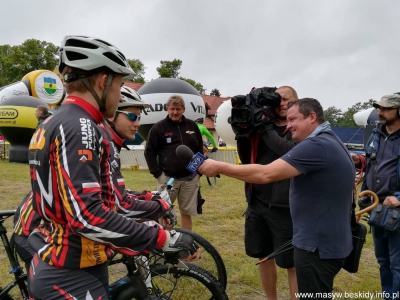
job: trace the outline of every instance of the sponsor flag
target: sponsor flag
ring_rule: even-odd
[[[44,77],[44,87],[46,91],[49,95],[53,95],[56,91],[57,90],[56,79],[49,77]]]

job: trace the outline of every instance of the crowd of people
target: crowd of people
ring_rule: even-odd
[[[113,250],[129,255],[156,250],[173,252],[183,249],[189,251],[188,261],[197,257],[198,247],[189,235],[169,231],[158,225],[150,226],[135,220],[146,218],[166,222],[171,206],[158,196],[146,191],[140,192],[127,189],[121,171],[120,152],[126,140],[133,140],[138,130],[141,111],[148,106],[135,91],[123,85],[123,79],[134,74],[126,59],[116,47],[97,39],[81,36],[66,36],[61,44],[59,69],[65,82],[68,96],[54,116],[43,106],[37,107],[38,127],[31,140],[29,154],[31,189],[19,206],[14,228],[17,250],[29,271],[29,291],[32,299],[57,299],[66,294],[77,299],[87,299],[87,295],[97,299],[109,299],[107,261]],[[203,135],[213,144],[213,152],[218,149],[213,138],[203,125],[204,119],[191,120],[185,117],[185,99],[178,94],[166,99],[167,116],[152,127],[146,140],[145,156],[150,172],[156,180],[158,191],[163,191],[170,177],[175,179],[170,198],[178,203],[181,227],[189,230],[193,228],[192,217],[198,214],[197,200],[201,175],[214,176],[222,174],[245,182],[244,192],[247,203],[244,240],[246,255],[259,259],[259,275],[267,300],[277,299],[277,266],[287,270],[290,299],[297,299],[297,293],[332,293],[334,280],[352,250],[351,212],[356,169],[364,158],[349,153],[324,119],[323,109],[318,100],[311,98],[299,98],[295,89],[289,86],[281,86],[276,91],[280,98],[280,105],[272,110],[272,116],[255,135],[237,137],[237,150],[243,165],[236,165],[207,159],[195,174],[186,169],[187,163],[177,156],[175,150],[180,145],[186,145],[194,153],[203,151]],[[382,204],[392,207],[400,206],[400,95],[390,94],[373,105],[378,109],[379,124],[367,143],[366,152],[367,165],[366,176],[362,189],[375,191]],[[376,257],[380,267],[382,289],[388,296],[400,290],[400,232],[372,226]],[[288,243],[293,245],[293,249],[269,261],[264,258]]]

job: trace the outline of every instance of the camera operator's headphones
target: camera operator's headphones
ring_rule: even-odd
[[[400,118],[400,107],[399,105],[398,112],[397,116]],[[400,92],[396,92],[398,93],[392,93],[395,94],[400,95]]]

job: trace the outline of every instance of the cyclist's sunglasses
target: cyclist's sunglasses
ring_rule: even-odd
[[[138,115],[132,112],[120,111],[122,110],[117,110],[116,112],[125,114],[129,120],[134,122],[135,121],[137,120],[140,121],[141,116]]]

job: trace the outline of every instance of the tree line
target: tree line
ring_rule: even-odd
[[[59,48],[52,43],[47,42],[34,39],[28,39],[23,44],[14,46],[6,45],[0,45],[0,87],[8,85],[21,80],[23,76],[34,70],[44,69],[53,71],[58,62],[58,52]],[[182,60],[176,59],[171,61],[165,60],[160,61],[160,66],[156,69],[160,78],[177,78],[185,81],[192,85],[201,94],[206,94],[206,89],[201,83],[189,78],[179,76],[180,70],[182,66]],[[145,77],[145,67],[142,61],[138,59],[126,59],[136,74],[130,81],[144,84],[146,82]],[[220,91],[216,88],[211,90],[210,95],[220,97]]]
[[[328,107],[325,111],[324,109],[324,114],[325,120],[330,122],[331,126],[338,127],[359,127],[354,123],[353,115],[358,112],[371,108],[376,101],[372,99],[368,100],[370,101],[364,103],[358,102],[352,106],[347,109],[347,111],[342,112],[342,110],[335,107],[336,106]]]
[[[32,71],[42,69],[53,70],[58,62],[58,47],[51,43],[34,39],[28,39],[23,44],[14,46],[6,45],[0,45],[0,87],[19,81],[27,74]],[[325,119],[330,122],[332,126],[339,127],[357,127],[352,117],[355,113],[372,107],[374,100],[370,99],[369,101],[363,103],[359,102],[350,107],[344,112],[334,106],[328,108],[324,111]],[[180,70],[182,66],[182,60],[178,59],[173,59],[172,61],[164,60],[160,60],[160,66],[156,68],[160,78],[178,78],[187,82],[193,86],[201,94],[206,94],[206,89],[201,83],[189,78],[180,76]],[[143,84],[146,82],[145,77],[145,67],[142,61],[138,59],[129,59],[127,60],[135,73],[135,77],[130,81]],[[217,88],[213,88],[209,95],[220,97],[220,92]]]

